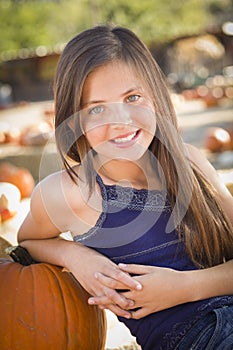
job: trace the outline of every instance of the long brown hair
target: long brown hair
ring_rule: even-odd
[[[88,75],[96,68],[113,61],[122,61],[133,67],[147,86],[151,94],[156,112],[156,133],[149,149],[158,160],[164,175],[160,177],[165,179],[168,198],[173,208],[173,219],[176,224],[179,236],[184,240],[187,251],[194,263],[199,267],[206,267],[218,264],[233,257],[233,232],[231,223],[222,210],[214,190],[207,180],[195,165],[191,164],[187,157],[183,144],[178,131],[177,119],[163,75],[160,69],[148,49],[133,32],[125,28],[103,25],[86,30],[75,37],[68,43],[63,52],[59,61],[55,78],[54,88],[55,106],[55,130],[57,147],[65,167],[74,182],[77,176],[68,160],[81,163],[85,161],[86,176],[91,189],[93,186],[93,171],[90,147],[85,137],[81,132],[79,124],[76,128],[76,133],[69,126],[68,119],[81,109],[81,103],[83,86]],[[191,192],[190,199],[186,196]]]

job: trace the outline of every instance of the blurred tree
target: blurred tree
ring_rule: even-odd
[[[35,48],[42,45],[47,46],[54,46],[59,43],[63,43],[66,41],[77,32],[82,30],[86,25],[91,23],[89,11],[85,0],[52,0],[48,1],[40,0],[0,0],[0,30],[1,34],[0,51],[11,50],[17,50],[23,48]]]
[[[135,0],[132,2],[128,0],[23,0],[0,0],[0,29],[1,35],[0,48],[0,52],[11,50],[17,50],[23,48],[34,48],[41,46],[53,47],[57,44],[66,42],[68,40],[78,32],[92,25],[100,23],[111,22],[128,27],[133,30],[149,44],[155,43],[162,43],[181,36],[196,34],[203,31],[210,23],[216,23],[216,19],[221,17],[221,21],[232,12],[233,0],[144,0]]]
[[[124,0],[113,0],[106,2],[103,0],[98,0],[99,6],[101,10],[102,19],[127,26],[134,30],[137,33],[149,44],[157,43],[163,43],[182,36],[197,34],[204,31],[208,28],[218,25],[220,26],[226,20],[232,20],[233,10],[233,0],[175,0],[144,0],[143,2],[136,0],[132,3]]]
[[[205,3],[201,0],[178,0],[174,1],[168,0],[146,0],[142,2],[139,0],[134,0],[132,7],[131,2],[129,2],[122,0],[115,1],[113,0],[104,4],[105,0],[98,0],[101,3],[102,17],[113,22],[128,26],[141,36],[147,43],[158,42],[163,42],[182,35],[186,35],[198,33],[200,31],[205,27],[207,19],[207,14],[205,10]]]

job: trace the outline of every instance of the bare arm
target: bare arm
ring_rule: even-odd
[[[120,270],[118,266],[102,255],[93,250],[75,242],[65,240],[59,237],[61,231],[59,226],[63,226],[62,220],[58,220],[59,225],[55,224],[55,220],[52,219],[50,205],[54,205],[58,217],[64,214],[60,207],[61,202],[56,186],[56,178],[36,187],[31,198],[31,209],[19,230],[18,235],[18,241],[21,246],[25,247],[36,261],[49,263],[61,266],[70,271],[90,294],[96,296],[105,295],[111,305],[111,310],[126,317],[130,317],[130,313],[124,309],[130,305],[130,301],[115,291],[114,288],[104,285],[95,278],[95,274],[98,270],[104,275],[109,277],[113,284],[116,279],[123,289],[129,288],[134,289],[141,285],[127,273]],[[46,195],[42,196],[45,190],[46,194],[49,190],[56,193],[53,200],[53,192],[49,196],[51,203],[46,202]]]

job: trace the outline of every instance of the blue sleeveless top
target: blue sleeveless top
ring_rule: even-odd
[[[75,236],[74,240],[94,249],[108,257],[116,263],[120,262],[165,267],[180,270],[192,270],[196,268],[185,251],[184,243],[179,240],[176,231],[169,229],[168,224],[171,217],[172,210],[167,200],[165,192],[156,190],[149,191],[144,189],[139,190],[129,187],[123,187],[116,185],[105,185],[98,174],[96,178],[101,190],[103,210],[95,226],[85,234]],[[233,304],[233,296],[223,296],[187,303],[154,313],[137,320],[118,317],[130,330],[143,350],[151,350],[155,349],[168,350],[174,349],[175,345],[198,319],[215,308],[226,305]]]

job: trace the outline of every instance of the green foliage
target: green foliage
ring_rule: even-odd
[[[168,0],[146,0],[142,2],[139,0],[134,0],[133,7],[131,2],[127,2],[123,0],[107,2],[106,5],[102,7],[103,18],[118,24],[128,26],[141,36],[147,43],[160,42],[166,41],[178,36],[197,33],[205,27],[207,18],[204,3],[202,0],[178,0],[174,1]],[[102,6],[104,4],[105,0],[99,0]]]
[[[115,24],[126,26],[133,30],[144,40],[149,44],[168,41],[176,37],[198,33],[203,31],[209,23],[214,23],[217,16],[229,13],[229,9],[232,9],[232,0],[143,0],[145,1],[137,0],[131,1],[125,0],[25,0],[0,0],[0,29],[1,35],[0,48],[0,52],[12,50],[18,50],[22,48],[35,48],[39,46],[55,47],[57,44],[65,42],[82,30],[95,24],[101,23],[112,22]]]
[[[82,30],[89,21],[90,25],[89,13],[85,8],[85,1],[80,0],[78,1],[71,0],[59,1],[39,1],[33,0],[29,1],[17,0],[19,1],[2,0],[0,3],[0,30],[1,34],[0,51],[11,50],[16,50],[22,48],[35,48],[42,45],[47,46],[54,46],[59,43],[63,43],[72,37],[77,32]]]

